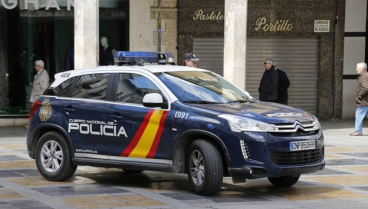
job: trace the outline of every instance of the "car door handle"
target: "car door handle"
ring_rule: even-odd
[[[121,113],[112,113],[114,114],[110,115],[113,119],[123,119],[124,117],[119,114]]]
[[[72,106],[68,106],[62,109],[66,110],[64,111],[70,112],[74,112],[75,110]]]

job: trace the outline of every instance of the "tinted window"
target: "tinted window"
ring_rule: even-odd
[[[116,101],[129,103],[142,104],[143,98],[146,94],[151,93],[158,93],[162,95],[161,92],[157,86],[149,79],[143,76],[136,74],[125,73],[123,74],[119,74],[119,77],[117,89],[117,94]]]
[[[55,88],[53,89],[49,88],[49,89],[45,91],[44,95],[57,96],[66,97],[72,84],[73,84],[74,78],[72,78],[65,81]]]
[[[73,96],[71,97],[80,98],[94,99],[101,100],[105,100],[106,96],[106,92],[108,83],[108,79],[110,75],[111,74],[89,74],[91,75],[87,75],[81,76],[77,83],[73,92]]]

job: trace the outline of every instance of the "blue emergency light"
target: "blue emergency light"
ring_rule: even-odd
[[[143,52],[123,51],[119,51],[115,53],[115,65],[133,65],[137,64],[140,65],[144,65],[144,63],[165,64],[174,64],[173,54],[171,53],[148,52]]]

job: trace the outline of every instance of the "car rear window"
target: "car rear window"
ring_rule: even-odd
[[[45,91],[44,95],[53,96],[67,97],[69,90],[72,85],[75,78],[71,78],[65,81],[55,88],[49,88],[49,89]]]
[[[105,74],[101,73],[99,74],[92,74],[80,76],[80,77],[76,85],[72,94],[72,97],[77,98],[95,99],[98,100],[105,100],[107,91],[108,81],[110,74]]]

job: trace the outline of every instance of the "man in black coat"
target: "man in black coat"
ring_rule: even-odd
[[[259,88],[259,98],[261,101],[272,102],[277,102],[278,100],[278,80],[279,82],[278,74],[273,65],[274,65],[274,61],[270,59],[266,59],[264,63],[265,67],[265,71],[261,80]]]
[[[286,73],[278,68],[274,62],[274,67],[275,69],[278,73],[278,99],[277,103],[288,105],[288,89],[290,85],[290,82]]]

